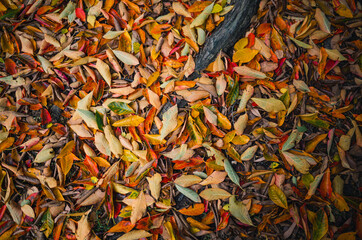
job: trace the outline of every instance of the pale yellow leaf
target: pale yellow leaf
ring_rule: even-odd
[[[151,194],[157,201],[160,195],[161,185],[162,178],[160,174],[158,172],[151,177],[147,177],[147,180],[149,184],[149,187],[151,191]]]
[[[111,78],[110,68],[106,63],[99,59],[97,59],[96,68],[101,75],[104,80],[106,81],[109,86],[111,86],[112,76]]]

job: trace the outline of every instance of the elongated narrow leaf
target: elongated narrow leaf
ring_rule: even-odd
[[[112,124],[112,126],[118,127],[122,127],[137,126],[141,124],[145,120],[144,118],[137,115],[133,115],[128,117],[127,117],[123,119],[117,121]]]
[[[241,66],[239,67],[235,67],[234,70],[239,74],[248,77],[259,79],[264,79],[268,77],[263,73],[259,71],[252,69],[246,66]]]
[[[111,85],[111,78],[110,67],[106,63],[99,59],[97,59],[96,68],[99,72],[103,78],[107,83],[110,87]]]
[[[129,53],[122,51],[117,50],[113,50],[114,55],[121,61],[126,64],[129,65],[137,65],[139,64],[139,60],[133,55]]]
[[[231,164],[228,160],[229,159],[225,159],[224,162],[224,166],[225,170],[227,173],[230,179],[236,184],[240,187],[240,179],[239,177],[233,168]]]
[[[223,199],[221,200],[229,198],[231,195],[231,194],[224,190],[219,188],[211,188],[203,190],[200,194],[200,196],[206,200],[210,201],[214,200]]]
[[[230,91],[226,98],[226,102],[227,106],[230,106],[235,103],[235,102],[239,95],[239,82],[236,82],[233,87]]]
[[[252,98],[252,99],[259,107],[268,112],[279,112],[285,110],[286,110],[285,106],[282,101],[272,98],[267,99],[263,98]]]
[[[117,239],[118,240],[136,240],[151,237],[152,235],[152,234],[144,230],[133,230],[127,233],[126,233]]]
[[[111,102],[108,106],[112,111],[119,115],[123,115],[127,114],[134,113],[134,110],[130,107],[129,107],[127,103],[121,102]]]
[[[174,182],[178,185],[184,187],[188,187],[201,182],[202,180],[201,178],[195,175],[182,175],[181,177],[177,178]]]
[[[194,191],[188,188],[183,187],[177,184],[175,184],[176,187],[178,191],[190,199],[195,202],[201,202],[201,200],[198,194]]]

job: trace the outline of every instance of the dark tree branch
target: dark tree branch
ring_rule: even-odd
[[[200,72],[206,68],[210,63],[214,61],[220,51],[229,52],[240,38],[244,36],[247,29],[249,27],[251,18],[256,14],[259,1],[257,0],[231,0],[234,7],[225,17],[224,21],[212,32],[210,37],[206,41],[203,47],[200,52],[196,55],[195,60],[195,72],[187,80],[192,80],[200,76]]]

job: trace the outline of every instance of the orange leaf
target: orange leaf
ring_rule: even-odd
[[[0,143],[0,152],[2,152],[8,148],[12,146],[15,140],[15,138],[14,137],[10,137],[8,138],[4,141]]]
[[[330,178],[330,170],[328,167],[323,177],[320,187],[320,192],[322,196],[322,197],[326,198],[330,198],[332,194],[332,186]]]
[[[124,232],[126,233],[132,230],[135,225],[136,224],[133,224],[129,221],[122,220],[106,232],[112,233],[119,232]]]
[[[172,25],[168,24],[159,24],[157,25],[156,25],[152,28],[151,33],[156,34],[161,34],[159,33],[170,31],[172,27]]]
[[[184,215],[191,216],[196,216],[201,215],[204,211],[205,210],[204,205],[203,203],[198,203],[194,204],[194,205],[187,208],[180,209],[180,210],[178,211]]]

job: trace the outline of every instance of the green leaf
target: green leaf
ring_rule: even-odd
[[[258,146],[256,145],[251,147],[250,147],[245,150],[240,157],[241,160],[243,161],[247,161],[251,160],[254,156],[258,148]]]
[[[59,18],[65,18],[73,12],[74,12],[76,7],[76,3],[74,3],[70,1],[69,1],[67,5],[61,13],[60,12]]]
[[[97,122],[96,123],[96,118],[93,112],[87,110],[79,109],[77,111],[81,117],[87,125],[87,126],[91,128],[98,129]]]
[[[290,94],[288,89],[279,99],[280,100],[283,102],[286,107],[289,107],[290,103]]]
[[[134,113],[134,111],[127,103],[121,102],[113,102],[108,105],[108,106],[112,111],[119,115],[123,115],[127,114]]]
[[[235,196],[231,196],[229,200],[229,212],[236,218],[241,222],[248,225],[253,226],[254,226],[249,214],[247,207],[241,202],[237,202]]]
[[[300,47],[307,49],[309,49],[314,48],[310,45],[305,43],[294,38],[289,36],[289,37],[294,43]]]
[[[231,106],[235,102],[239,95],[239,83],[237,80],[231,90],[228,94],[226,98],[226,102],[227,106]]]
[[[327,215],[323,209],[321,209],[317,212],[316,217],[316,218],[314,222],[313,227],[312,240],[318,240],[322,239],[325,234],[327,233],[328,229],[328,219]]]
[[[229,177],[232,181],[233,182],[239,186],[240,187],[241,187],[239,183],[240,183],[240,179],[239,177],[233,168],[231,164],[228,159],[225,159],[224,162],[224,166],[225,170],[227,173]]]
[[[305,199],[310,199],[312,195],[316,192],[316,190],[320,183],[323,177],[324,173],[320,174],[315,177],[313,182],[311,184],[310,182],[310,187],[306,196]]]
[[[42,217],[42,221],[43,223],[40,229],[40,231],[44,231],[45,236],[48,238],[51,234],[53,230],[54,226],[54,222],[51,216],[49,209],[47,209],[47,210]]]
[[[10,18],[8,19],[13,18],[16,14],[17,16],[18,11],[19,13],[22,8],[22,7],[17,8],[19,9],[8,9],[4,15],[0,16],[0,20],[2,20],[6,18]]]
[[[295,142],[298,135],[298,130],[293,130],[292,132],[285,143],[283,144],[282,151],[286,151],[293,148],[295,146]]]
[[[288,209],[288,206],[287,199],[283,191],[278,187],[274,184],[269,187],[268,192],[269,198],[277,205],[286,209]]]
[[[298,80],[294,79],[293,81],[293,85],[300,91],[305,93],[310,92],[310,90],[308,86],[304,81],[300,80]]]
[[[252,98],[252,99],[259,107],[268,112],[279,112],[285,110],[286,110],[285,106],[282,101],[272,98],[267,99],[263,98]]]
[[[329,130],[330,126],[331,125],[327,122],[323,120],[319,119],[301,119],[308,123],[317,127],[319,127],[325,130]]]
[[[98,127],[102,132],[103,130],[103,125],[104,127],[103,120],[103,114],[102,114],[97,111],[96,111],[95,115],[96,119],[96,122]]]
[[[194,191],[188,188],[183,187],[177,184],[175,184],[176,187],[178,191],[190,199],[195,202],[201,202],[201,200],[198,194]]]
[[[312,176],[309,172],[308,174],[304,174],[302,177],[302,181],[304,185],[305,185],[307,189],[309,189],[311,184],[314,180],[313,174]]]

